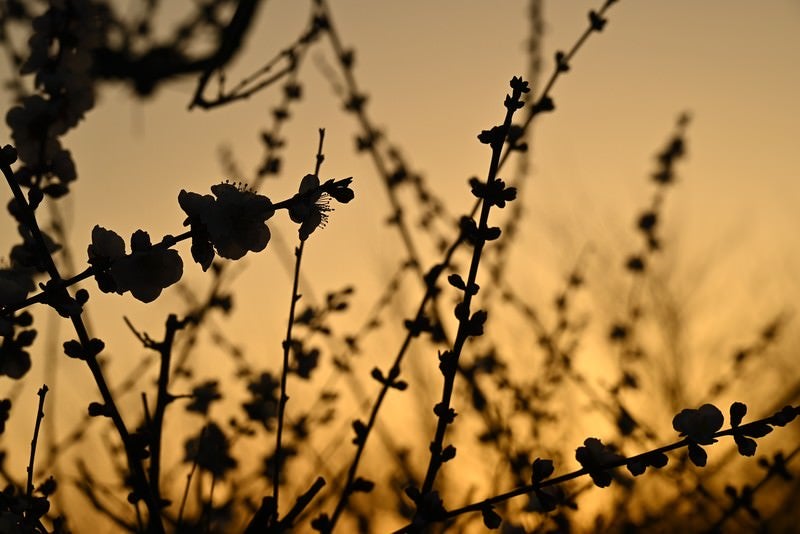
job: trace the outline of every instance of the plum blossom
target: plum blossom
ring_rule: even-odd
[[[222,429],[215,423],[211,421],[201,432],[199,436],[188,439],[184,445],[185,452],[184,463],[196,463],[199,468],[213,474],[217,478],[224,478],[226,473],[237,466],[236,460],[230,456],[230,442]]]
[[[328,214],[332,209],[329,204],[329,200],[319,188],[320,182],[316,175],[308,174],[302,180],[294,202],[289,209],[289,214],[292,221],[300,224],[299,233],[300,239],[304,241],[318,227],[324,227],[328,219]]]
[[[291,220],[301,225],[299,229],[299,236],[304,242],[316,228],[326,226],[328,215],[333,209],[330,205],[330,199],[332,198],[341,203],[347,203],[354,198],[354,192],[349,188],[352,178],[337,181],[327,180],[322,186],[318,177],[313,174],[307,174],[302,179],[298,192],[292,199],[289,209],[289,213]]]
[[[183,263],[177,251],[152,245],[148,233],[138,229],[131,237],[131,253],[126,255],[124,242],[120,235],[96,225],[92,233],[92,244],[88,246],[89,261],[97,270],[95,277],[101,290],[105,292],[115,292],[121,295],[129,290],[134,298],[146,303],[151,302],[157,298],[163,289],[179,281],[182,275]]]
[[[606,487],[611,484],[612,478],[608,468],[609,464],[615,463],[623,458],[596,438],[587,438],[584,442],[584,446],[580,447],[576,450],[576,459],[588,472],[594,483],[599,487]]]
[[[214,255],[214,250],[222,257],[235,260],[244,256],[248,251],[259,252],[265,248],[270,240],[271,234],[266,222],[275,213],[272,204],[267,197],[231,183],[223,183],[212,186],[211,190],[217,198],[181,190],[178,198],[179,204],[188,216],[183,226],[190,226],[192,233],[192,256],[206,270],[210,265]]]
[[[722,412],[716,407],[710,404],[704,404],[698,409],[684,409],[673,418],[673,428],[683,436],[697,444],[708,445],[716,442],[714,435],[722,427],[724,420]]]

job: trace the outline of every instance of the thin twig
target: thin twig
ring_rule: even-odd
[[[279,499],[280,473],[282,465],[282,437],[286,404],[289,399],[286,393],[287,387],[287,382],[290,360],[290,353],[292,346],[292,331],[297,301],[302,297],[298,293],[300,269],[304,247],[306,239],[301,238],[299,246],[295,250],[296,259],[293,280],[292,294],[288,319],[286,337],[283,342],[283,358],[281,375],[280,392],[278,407],[278,417],[276,437],[275,461],[273,479],[274,514],[279,518]],[[319,143],[315,161],[315,168],[314,175],[318,176],[324,159],[323,148],[325,129],[319,129]]]
[[[185,507],[190,489],[192,479],[197,468],[202,449],[203,443],[208,426],[207,425],[202,428],[199,438],[197,454],[196,454],[191,468],[187,476],[186,482],[179,510],[177,521],[177,527],[179,531],[181,526],[182,526]]]
[[[34,490],[33,479],[35,454],[36,450],[41,422],[45,415],[43,410],[45,398],[48,391],[48,386],[45,384],[38,390],[37,394],[39,398],[38,407],[35,425],[34,432],[31,444],[29,463],[27,469],[28,476],[27,479],[26,496],[30,499]]]
[[[165,335],[163,341],[156,343],[154,347],[159,353],[161,357],[161,364],[158,378],[156,406],[150,428],[150,455],[149,478],[156,500],[161,503],[160,484],[161,447],[165,409],[172,399],[167,390],[169,379],[170,365],[172,350],[176,333],[186,325],[186,321],[180,321],[175,314],[170,314],[166,322]]]
[[[459,322],[455,340],[452,349],[446,357],[442,354],[442,363],[440,367],[444,378],[441,401],[435,410],[438,420],[434,439],[430,447],[430,458],[421,492],[424,496],[431,491],[439,469],[444,461],[442,456],[444,436],[447,428],[452,422],[450,402],[452,397],[459,361],[463,347],[469,337],[476,334],[471,332],[471,324],[474,318],[471,313],[472,298],[477,292],[476,280],[482,252],[486,243],[489,229],[488,220],[493,203],[484,198],[474,241],[474,248],[463,295],[463,299],[456,309]],[[491,191],[498,182],[497,175],[501,153],[509,132],[514,112],[518,109],[517,104],[522,105],[521,98],[523,93],[528,91],[526,82],[512,80],[512,94],[506,97],[506,114],[503,122],[491,143],[492,154],[486,181],[486,192]],[[492,128],[493,133],[498,128]]]

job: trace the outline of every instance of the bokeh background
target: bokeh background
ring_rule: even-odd
[[[577,362],[600,387],[613,381],[606,331],[623,308],[630,280],[624,269],[625,257],[639,245],[634,222],[652,194],[653,155],[664,145],[680,112],[693,116],[686,134],[689,157],[678,165],[678,183],[669,194],[662,227],[664,246],[654,275],[671,300],[682,334],[675,344],[685,355],[685,386],[689,393],[728,369],[730,353],[757,336],[772,317],[789,321],[768,363],[730,393],[760,414],[772,393],[790,391],[800,378],[794,364],[800,341],[792,317],[800,292],[797,274],[800,270],[800,151],[796,150],[800,115],[800,2],[787,0],[756,2],[737,0],[620,2],[611,9],[606,30],[592,36],[553,90],[556,112],[536,118],[528,159],[529,180],[521,199],[525,207],[505,277],[520,299],[547,310],[564,277],[581,257],[587,286],[577,305],[590,324]],[[511,76],[529,73],[530,2],[334,0],[331,15],[345,43],[356,51],[355,75],[368,98],[368,113],[454,215],[465,213],[473,203],[466,179],[485,175],[490,151],[475,136],[503,118],[502,99]],[[62,205],[75,258],[82,262],[95,223],[126,235],[141,227],[154,237],[179,233],[184,216],[176,201],[180,189],[202,192],[224,179],[247,181],[254,176],[265,150],[260,136],[282,94],[278,84],[244,100],[210,111],[187,109],[197,82],[190,77],[161,85],[151,98],[136,98],[126,86],[103,85],[96,106],[64,141],[77,163],[79,179]],[[354,177],[355,201],[334,211],[327,227],[314,233],[305,250],[302,291],[309,297],[351,285],[357,288],[341,330],[364,319],[404,255],[397,231],[384,223],[389,211],[386,193],[367,154],[354,152],[357,122],[344,112],[327,73],[335,61],[326,43],[312,45],[299,75],[304,99],[293,110],[282,134],[286,142],[280,175],[266,179],[261,191],[275,201],[293,195],[302,176],[313,169],[318,127],[326,128],[324,178]],[[297,227],[280,215],[271,222],[274,237],[265,254],[248,255],[230,289],[235,296],[235,311],[217,322],[256,368],[277,368],[291,287],[291,253]],[[57,381],[48,399],[48,429],[57,439],[70,430],[96,395],[87,370],[75,361],[40,351],[22,385],[0,378],[0,393],[15,396],[15,408],[4,439],[8,471],[22,475],[33,421],[35,392],[44,379]],[[153,305],[95,291],[88,307],[93,329],[107,341],[110,377],[123,377],[145,353],[122,321],[123,316],[158,339],[166,314],[186,308],[179,289],[172,287]],[[250,73],[297,36],[307,22],[309,5],[293,0],[271,0],[259,10],[257,23],[226,75],[232,81]],[[596,1],[544,2],[543,74],[550,76],[554,51],[568,48],[586,26],[586,14]],[[534,335],[519,316],[510,310],[490,316],[491,329],[512,364],[533,373]],[[430,402],[397,401],[389,406],[397,425],[412,425],[417,452],[425,452]],[[392,326],[364,346],[363,377],[369,393],[368,369],[390,362],[403,331]],[[236,366],[209,342],[197,349],[195,375],[232,382]],[[588,415],[561,438],[566,451],[580,444],[578,437],[607,433],[609,423],[590,413],[590,400],[576,396],[574,409]],[[435,351],[419,350],[418,395],[432,401],[437,387]],[[398,325],[422,295],[420,284],[409,277],[386,320]],[[478,492],[489,468],[478,458],[458,458]],[[183,246],[186,286],[203,287],[209,282]],[[159,18],[166,29],[186,8],[184,2],[168,2]],[[653,426],[669,429],[670,407],[653,409]],[[6,251],[16,235],[9,217],[0,244]],[[122,403],[133,420],[141,404],[136,394]],[[67,326],[51,320],[52,336],[68,338]],[[85,443],[79,455],[102,450],[102,439]],[[432,247],[422,251],[427,268],[439,257]],[[174,461],[181,458],[181,442],[174,440]],[[2,123],[0,141],[9,142],[9,129]],[[8,94],[0,93],[4,110],[13,104]],[[0,75],[7,76],[11,66],[0,62]]]

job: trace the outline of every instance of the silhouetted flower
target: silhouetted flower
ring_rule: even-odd
[[[222,183],[210,187],[216,198],[209,195],[202,195],[182,190],[178,198],[180,206],[188,215],[183,225],[192,227],[192,253],[195,260],[206,270],[214,257],[208,245],[210,243],[221,257],[234,260],[241,259],[248,251],[259,252],[267,246],[271,236],[270,231],[265,223],[274,213],[271,201],[265,196],[258,194],[243,187],[228,183]]]
[[[277,416],[278,400],[278,393],[280,389],[280,383],[268,372],[264,372],[255,380],[248,384],[248,389],[252,396],[250,400],[242,405],[247,413],[249,419],[263,424],[267,429],[271,429]]]
[[[537,484],[551,476],[554,471],[553,460],[537,458],[532,465],[532,473],[531,480],[533,484]]]
[[[598,487],[606,487],[610,485],[612,480],[611,474],[606,466],[611,463],[619,461],[623,458],[605,445],[598,438],[587,438],[584,442],[584,446],[580,447],[576,450],[576,460],[588,471],[591,478]]]
[[[289,214],[292,221],[300,224],[299,236],[304,242],[317,227],[324,227],[328,219],[328,213],[334,209],[330,207],[330,197],[341,203],[346,203],[354,199],[354,192],[349,188],[352,178],[337,181],[329,180],[321,185],[318,176],[311,174],[306,174],[302,180],[298,192],[292,199],[289,209]]]
[[[319,349],[315,348],[305,349],[301,343],[293,343],[295,364],[291,369],[291,371],[297,374],[300,378],[309,379],[312,373],[317,367],[319,363],[320,353]]]
[[[134,298],[146,303],[155,300],[160,294],[162,290],[180,280],[182,273],[183,263],[176,250],[152,247],[148,233],[138,229],[131,237],[131,254],[120,259],[111,266],[111,274],[117,284],[118,292],[130,291]]]
[[[722,427],[724,420],[722,412],[717,408],[710,404],[704,404],[698,409],[684,409],[673,418],[673,428],[688,439],[698,444],[708,445],[716,442],[714,435]]]
[[[530,92],[529,83],[520,77],[514,76],[510,81],[510,87],[516,91],[522,93],[526,93]]]
[[[215,380],[209,380],[193,388],[191,396],[192,400],[187,406],[185,410],[207,415],[212,402],[216,401],[222,398],[218,390],[218,382]]]
[[[136,299],[146,303],[155,300],[163,289],[179,281],[182,275],[183,263],[177,251],[152,245],[148,233],[138,229],[131,237],[131,253],[126,256],[124,242],[121,237],[114,232],[95,225],[92,234],[92,243],[88,248],[89,262],[99,270],[95,276],[102,291],[122,294],[129,290]]]
[[[211,473],[218,478],[223,478],[227,471],[236,467],[237,461],[229,455],[229,440],[219,426],[212,422],[207,425],[198,437],[192,438],[186,441],[184,462],[189,463],[197,462],[198,467]]]

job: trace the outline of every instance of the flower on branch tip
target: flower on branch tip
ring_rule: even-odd
[[[513,90],[518,91],[521,93],[528,93],[530,90],[528,82],[520,77],[514,76],[510,81],[510,86]]]
[[[121,295],[129,290],[134,298],[146,303],[151,302],[159,296],[162,290],[180,280],[183,269],[183,263],[177,251],[152,245],[149,234],[139,229],[131,236],[131,253],[126,255],[124,240],[114,232],[95,225],[92,234],[92,242],[88,248],[89,261],[96,269],[95,277],[101,290],[105,292],[115,292]]]
[[[7,166],[14,164],[17,160],[18,155],[17,151],[13,146],[9,145],[4,145],[0,150],[0,165]]]
[[[248,189],[241,184],[237,185],[225,182],[211,187],[212,192],[216,198],[182,190],[178,197],[179,204],[188,216],[183,226],[190,226],[192,234],[192,256],[206,271],[214,258],[214,250],[223,258],[238,260],[249,251],[259,252],[265,249],[272,235],[265,222],[275,213],[271,201],[266,197]]]
[[[308,174],[303,177],[297,193],[291,200],[289,207],[289,214],[292,221],[300,224],[299,233],[300,240],[305,241],[316,228],[326,226],[328,215],[333,209],[330,205],[331,198],[341,203],[348,203],[354,198],[354,194],[350,187],[352,178],[335,181],[331,179],[321,185],[318,176],[312,174]]]
[[[576,450],[576,459],[589,474],[595,484],[600,488],[607,487],[611,484],[612,478],[607,466],[622,459],[622,457],[596,438],[587,438],[584,442],[584,446],[580,447]]]
[[[713,435],[722,428],[724,418],[722,413],[716,406],[709,404],[704,404],[698,409],[684,409],[673,418],[673,428],[682,436],[686,436],[687,439],[701,445],[707,445],[717,442]]]

